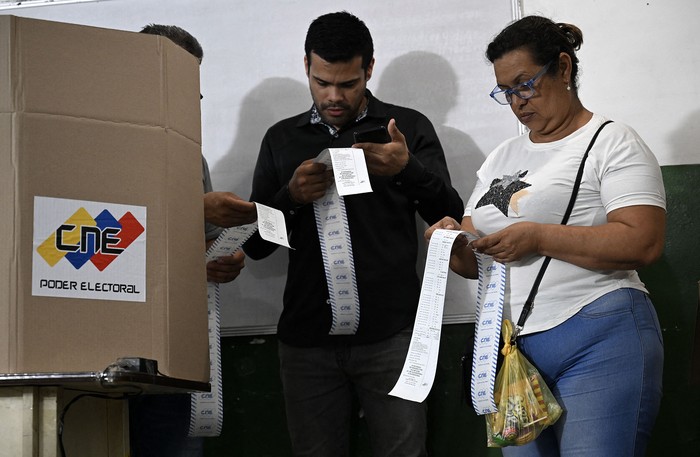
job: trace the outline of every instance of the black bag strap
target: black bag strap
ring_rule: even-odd
[[[511,341],[512,345],[518,336],[531,312],[534,305],[534,299],[545,272],[551,260],[551,256],[546,256],[537,275],[531,290],[520,315],[517,324],[513,330]],[[614,121],[608,120],[600,126],[592,138],[582,158],[577,174],[569,202],[561,223],[563,225],[567,224],[575,203],[580,186],[585,165],[586,159],[598,136],[604,127]]]

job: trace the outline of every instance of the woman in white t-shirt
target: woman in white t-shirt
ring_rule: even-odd
[[[467,230],[482,236],[468,245],[465,237],[457,237],[450,262],[451,269],[466,278],[478,278],[474,250],[491,256],[508,269],[503,316],[516,322],[545,256],[553,258],[539,287],[534,307],[518,339],[518,348],[539,369],[565,412],[559,420],[528,445],[503,448],[503,456],[643,456],[659,407],[662,391],[663,344],[655,310],[635,269],[651,264],[663,253],[665,226],[665,194],[658,161],[634,130],[616,121],[603,128],[586,161],[580,189],[568,225],[561,225],[584,151],[605,118],[587,110],[579,100],[577,86],[578,60],[575,52],[582,43],[582,32],[571,24],[557,24],[543,17],[529,16],[510,24],[489,45],[486,54],[494,66],[497,84],[490,97],[509,108],[529,130],[528,134],[504,142],[490,154],[477,174],[478,180],[461,223],[447,217],[425,232],[428,239],[436,228]]]

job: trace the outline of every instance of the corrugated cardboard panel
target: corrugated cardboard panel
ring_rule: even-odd
[[[200,123],[201,115],[199,90],[192,90],[199,87],[199,66],[191,63],[197,60],[190,54],[179,47],[166,38],[157,36],[150,36],[159,42],[164,55],[162,73],[166,79],[161,85],[167,89],[164,95],[165,107],[163,111],[169,116],[163,125],[201,145],[201,132]]]
[[[149,35],[27,19],[0,16],[1,57],[7,57],[0,67],[0,91],[11,95],[0,100],[7,113],[0,113],[0,191],[0,209],[5,216],[0,223],[0,236],[11,245],[0,254],[0,302],[0,372],[61,372],[102,370],[118,357],[139,356],[158,360],[160,371],[170,376],[208,382],[207,324],[199,112],[198,62],[193,57],[164,38]],[[35,295],[32,290],[35,232],[35,203],[38,198],[144,207],[146,298],[140,301]]]
[[[14,46],[11,51],[15,55],[17,68],[12,70],[18,75],[17,110],[38,113],[59,113],[64,115],[138,124],[167,126],[200,143],[199,74],[195,58],[166,38],[144,34],[38,20],[15,18]]]
[[[16,264],[17,250],[15,226],[15,186],[16,182],[15,169],[12,153],[12,114],[6,113],[0,113],[0,216],[0,234],[3,239],[4,246],[0,251],[0,368],[5,364],[1,362],[9,363],[11,358],[11,348],[16,335],[16,326],[12,324],[15,319],[15,310],[11,303],[16,303]],[[0,87],[0,93],[6,92],[7,86],[3,83]]]
[[[168,175],[173,178],[167,180],[167,209],[168,243],[167,247],[168,265],[167,290],[169,303],[178,303],[180,306],[169,306],[167,337],[169,344],[170,356],[168,365],[174,374],[186,370],[199,370],[203,379],[209,381],[208,332],[193,331],[193,329],[207,328],[207,304],[197,298],[206,293],[205,243],[202,234],[204,221],[203,197],[193,201],[188,196],[202,192],[202,181],[200,175],[194,176],[186,171],[192,166],[201,166],[198,149],[194,149],[194,144],[179,135],[168,135]],[[198,220],[186,216],[190,213],[203,215]],[[201,240],[199,244],[192,240]]]
[[[160,89],[161,83],[160,58],[155,40],[145,40],[139,34],[46,21],[21,19],[17,18],[14,50],[17,60],[21,98],[16,109],[27,112],[46,113],[130,123],[160,125]]]
[[[173,368],[170,363],[185,363],[191,370],[193,365],[207,366],[206,352],[190,357],[189,353],[206,348],[206,317],[204,257],[202,218],[192,218],[192,214],[202,215],[201,174],[191,172],[201,167],[198,146],[178,135],[164,135],[161,128],[112,124],[90,120],[32,114],[18,115],[22,198],[21,226],[32,227],[33,196],[38,195],[69,199],[139,205],[148,207],[147,248],[147,302],[137,304],[120,301],[74,299],[32,296],[29,281],[31,274],[32,230],[23,230],[19,257],[21,301],[20,306],[20,371],[56,370],[61,371],[80,371],[108,364],[117,358],[130,355],[158,359],[163,373],[178,377],[187,372],[187,367]],[[97,358],[89,362],[84,350],[87,343]],[[76,322],[80,322],[80,332],[75,332]]]
[[[16,168],[13,153],[13,111],[12,96],[14,85],[14,80],[11,72],[12,40],[14,18],[6,16],[0,16],[0,216],[0,234],[3,238],[4,248],[0,250],[0,326],[0,367],[15,362],[12,349],[16,346],[16,327],[14,323],[16,319],[16,309],[9,304],[16,303],[17,298],[16,285],[16,267],[15,260],[17,256],[16,231],[15,197],[16,193]]]
[[[12,24],[15,19],[11,16],[0,16],[0,80],[3,84],[2,90],[0,90],[0,113],[8,113],[13,111],[11,100],[11,89],[13,85],[10,72],[10,65],[13,41],[12,34],[13,29]]]
[[[158,128],[104,122],[63,116],[35,114],[19,114],[17,131],[19,152],[21,224],[22,228],[19,261],[21,298],[19,304],[19,371],[80,371],[105,367],[117,358],[129,355],[161,359],[165,341],[155,348],[152,340],[163,341],[165,336],[161,322],[167,314],[167,261],[153,260],[161,257],[159,249],[167,241],[166,207],[167,172],[166,167],[168,152],[165,137]],[[75,200],[139,205],[148,207],[147,246],[147,259],[152,259],[155,268],[147,268],[146,303],[33,296],[30,282],[32,276],[33,208],[36,195]]]

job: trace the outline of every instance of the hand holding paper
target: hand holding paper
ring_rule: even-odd
[[[310,159],[301,163],[297,168],[288,184],[289,192],[293,201],[298,204],[306,204],[315,201],[324,196],[327,190],[333,182],[333,176],[331,167],[314,159]]]
[[[430,240],[434,232],[439,229],[450,230],[460,230],[461,228],[460,224],[454,218],[447,216],[442,219],[434,224],[425,231],[424,236],[426,242],[430,242]]]
[[[473,226],[469,217],[463,218],[462,225],[450,217],[445,217],[427,229],[424,235],[426,241],[430,242],[435,232],[440,229],[447,230],[461,230],[472,237],[463,236],[457,237],[454,242],[450,254],[450,269],[464,278],[477,279],[477,261],[471,243],[474,240],[478,239]]]
[[[216,225],[220,227],[232,227],[252,223],[257,219],[255,205],[230,192],[209,192],[204,194],[204,202],[205,218],[208,222]]]
[[[241,271],[245,266],[245,254],[240,250],[239,250],[232,254],[220,257],[207,263],[207,282],[224,283],[231,282],[239,276]]]
[[[338,195],[343,196],[372,192],[363,152],[359,149],[347,148],[329,148],[323,150],[314,161],[325,164],[333,170],[334,181]]]
[[[518,222],[507,227],[499,231],[483,237],[473,243],[473,248],[480,252],[491,256],[496,260],[502,263],[517,261],[530,254],[538,253],[539,242],[538,237],[542,224],[538,224],[533,222]]]

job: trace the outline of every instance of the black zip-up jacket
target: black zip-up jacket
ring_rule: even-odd
[[[464,206],[456,190],[452,188],[443,151],[434,128],[428,119],[418,111],[381,102],[366,91],[369,98],[367,116],[350,124],[333,136],[325,125],[310,123],[311,111],[280,121],[270,128],[264,137],[254,173],[250,200],[281,210],[285,215],[291,246],[282,312],[278,325],[278,337],[285,344],[302,347],[319,346],[341,341],[359,344],[382,340],[413,324],[420,292],[420,284],[416,269],[419,233],[416,227],[416,211],[430,226],[446,215],[461,221]],[[356,335],[330,336],[331,314],[329,295],[312,203],[299,207],[290,199],[287,186],[296,168],[305,160],[316,157],[323,149],[350,147],[353,143],[353,132],[380,125],[386,126],[392,117],[406,139],[410,155],[408,165],[395,177],[370,176],[373,193],[344,196],[352,247],[360,306],[360,323]],[[261,259],[272,253],[279,246],[264,240],[256,233],[244,246],[245,253],[252,259]]]

